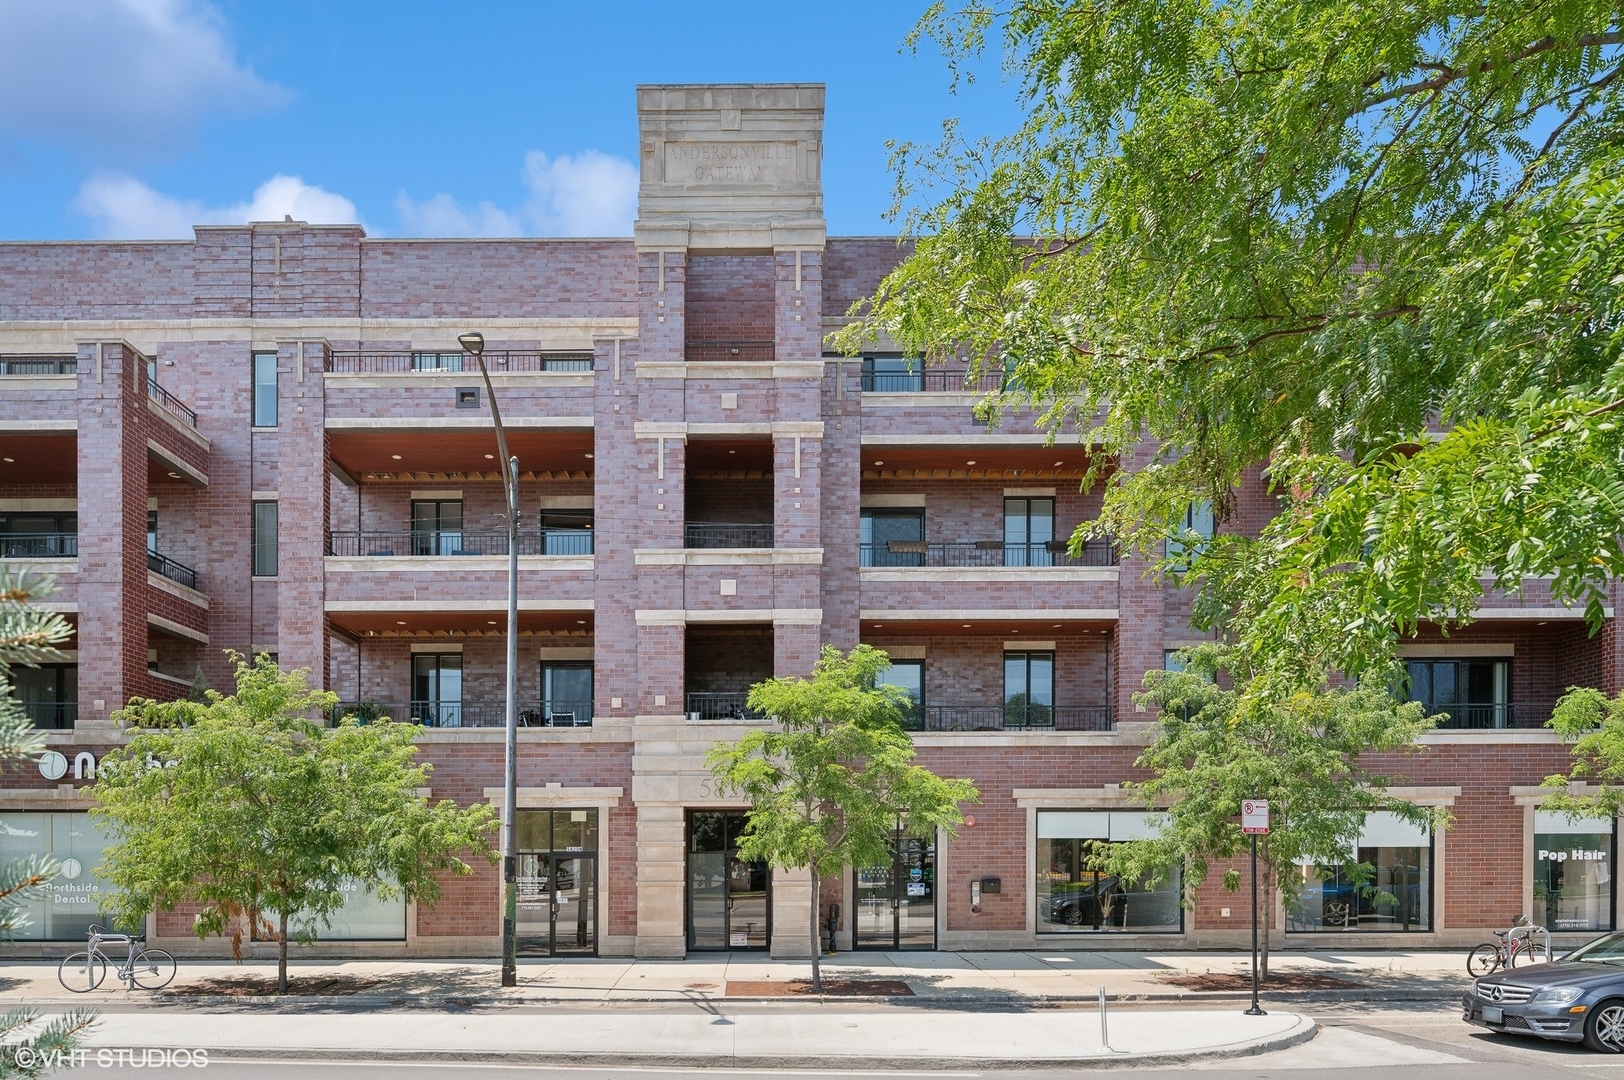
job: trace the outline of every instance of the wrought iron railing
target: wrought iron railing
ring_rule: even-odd
[[[1108,731],[1114,727],[1111,705],[1074,706],[1009,703],[1004,705],[969,706],[928,704],[922,707],[916,706],[905,712],[904,728],[917,731]]]
[[[973,373],[966,367],[938,368],[916,368],[906,371],[876,370],[866,364],[861,373],[861,389],[866,392],[893,393],[937,392],[959,392],[990,393],[1004,389],[1005,375],[996,368],[985,368]]]
[[[1102,540],[1090,540],[1076,557],[1072,555],[1066,541],[1032,544],[1014,544],[1001,541],[982,541],[970,543],[947,543],[894,540],[860,545],[860,567],[994,567],[1017,568],[1048,567],[1108,567],[1118,564],[1118,550],[1113,542]]]
[[[478,372],[478,364],[472,355],[453,351],[394,350],[390,351],[335,351],[329,354],[326,370],[333,373],[356,374],[395,374],[419,372]],[[501,351],[488,351],[483,354],[487,369],[493,373],[592,372],[593,354],[582,352]]]
[[[1555,702],[1528,703],[1524,702],[1478,703],[1422,702],[1428,716],[1437,716],[1436,728],[1443,730],[1482,730],[1515,728],[1534,729],[1543,727],[1554,709]]]
[[[0,558],[64,558],[77,556],[77,537],[75,533],[29,533],[0,535]]]
[[[347,557],[452,556],[508,555],[508,535],[506,531],[494,532],[388,530],[328,531],[327,555]],[[520,532],[518,538],[518,555],[592,555],[594,551],[593,531],[585,530],[547,530],[527,529]]]
[[[758,524],[710,522],[686,522],[684,530],[684,547],[689,548],[757,549],[774,547],[774,527],[772,523]]]
[[[18,703],[35,727],[44,730],[70,730],[76,726],[77,703],[73,702],[52,701],[48,702],[22,701]]]
[[[160,553],[149,550],[147,554],[148,567],[151,571],[192,589],[197,589],[197,578],[196,571]]]
[[[76,356],[36,355],[14,355],[0,357],[0,375],[34,376],[49,375],[76,375],[77,361]]]
[[[333,709],[330,719],[335,722],[350,715],[363,724],[387,719],[437,728],[500,728],[506,725],[505,703],[498,701],[458,702],[432,701],[381,702],[370,701],[342,702]],[[517,723],[522,727],[585,727],[593,725],[593,706],[591,701],[568,699],[531,699],[518,702]]]
[[[761,719],[760,714],[750,710],[747,704],[747,692],[698,692],[685,694],[686,712],[689,719],[711,720],[726,719]]]
[[[685,342],[685,358],[689,362],[766,361],[775,360],[775,343],[772,339],[749,340],[702,340],[690,339]]]
[[[149,377],[146,381],[149,396],[162,408],[195,429],[197,425],[197,413],[159,384],[156,380]]]

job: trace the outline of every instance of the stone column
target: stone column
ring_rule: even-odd
[[[278,517],[277,643],[279,663],[284,670],[307,668],[311,687],[325,688],[329,670],[330,637],[324,610],[324,560],[329,519],[328,445],[325,427],[323,383],[329,346],[324,341],[279,343],[278,368],[288,373],[282,378],[278,477]]]

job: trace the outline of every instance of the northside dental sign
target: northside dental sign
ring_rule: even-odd
[[[665,178],[670,183],[734,184],[793,182],[796,178],[796,147],[790,143],[766,142],[709,142],[701,143],[667,142]]]

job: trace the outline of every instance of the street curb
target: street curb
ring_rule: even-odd
[[[291,1048],[230,1048],[194,1047],[208,1052],[210,1064],[238,1061],[281,1060],[388,1063],[471,1063],[590,1067],[611,1066],[663,1067],[851,1070],[856,1069],[921,1071],[974,1069],[1019,1071],[1062,1068],[1112,1068],[1128,1062],[1136,1066],[1176,1065],[1193,1061],[1252,1057],[1288,1048],[1315,1038],[1319,1027],[1311,1017],[1299,1015],[1293,1028],[1274,1036],[1208,1049],[1195,1049],[1181,1052],[1115,1053],[1109,1056],[1021,1059],[946,1057],[933,1059],[863,1056],[668,1054],[590,1054],[465,1051],[414,1051],[383,1054],[376,1051]]]

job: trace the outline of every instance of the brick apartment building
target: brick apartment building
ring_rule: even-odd
[[[13,953],[80,937],[94,910],[100,837],[83,813],[96,760],[121,738],[108,715],[130,696],[182,697],[199,670],[216,689],[230,684],[224,649],[269,651],[361,712],[419,719],[436,797],[501,803],[506,541],[489,403],[456,335],[480,330],[521,477],[519,793],[523,939],[528,951],[664,957],[730,947],[806,955],[805,883],[733,857],[742,806],[717,793],[701,762],[708,746],[748,725],[742,694],[755,680],[807,672],[821,644],[883,646],[918,703],[911,718],[922,764],[976,780],[984,799],[952,842],[899,844],[895,863],[830,882],[840,947],[1071,948],[1241,945],[1246,896],[1211,887],[1185,912],[1168,884],[1117,883],[1086,868],[1089,848],[1157,828],[1122,791],[1151,719],[1131,702],[1144,673],[1190,642],[1189,598],[1102,543],[1073,558],[1061,542],[1098,507],[1078,486],[1091,450],[1064,432],[1052,446],[1026,413],[989,428],[971,414],[989,384],[967,385],[963,368],[912,369],[895,354],[828,356],[823,339],[900,257],[890,238],[826,238],[821,195],[823,88],[813,85],[639,87],[641,202],[633,239],[369,240],[358,227],[282,222],[199,228],[187,242],[0,243],[0,558],[57,576],[53,605],[77,627],[67,664],[18,671],[18,692],[60,756],[0,778],[0,856],[45,850],[72,861]],[[1458,945],[1527,911],[1567,934],[1614,926],[1614,830],[1542,813],[1536,786],[1568,757],[1542,724],[1563,687],[1616,684],[1622,647],[1611,620],[1598,636],[1531,582],[1522,595],[1489,598],[1478,622],[1451,635],[1423,634],[1408,650],[1415,691],[1449,716],[1420,752],[1389,764],[1406,795],[1452,809],[1454,826],[1435,836],[1373,818],[1358,848],[1388,897],[1378,902],[1306,869],[1302,897],[1273,914],[1276,941],[1293,945]],[[371,954],[494,955],[499,945],[498,873],[482,864],[429,909],[357,897],[318,948]],[[153,936],[196,952],[186,915],[155,915]],[[1257,528],[1270,508],[1257,481],[1226,528]]]

